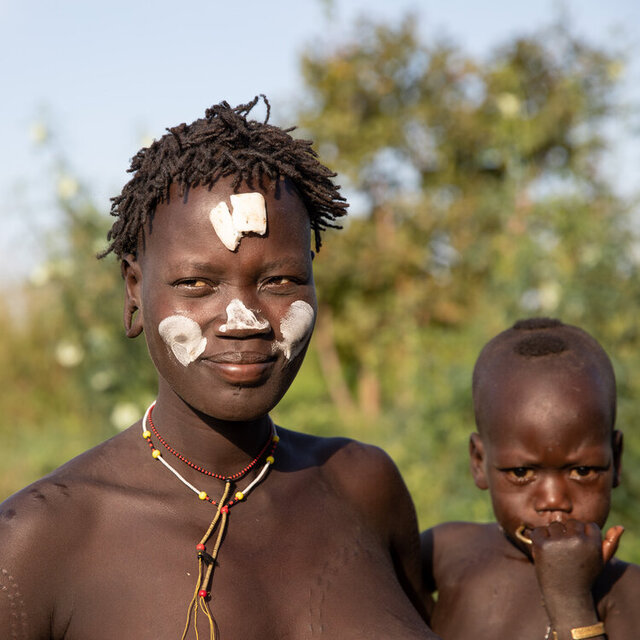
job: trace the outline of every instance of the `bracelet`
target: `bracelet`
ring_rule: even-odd
[[[604,623],[601,621],[593,625],[582,627],[578,627],[571,629],[571,636],[572,640],[584,640],[602,635],[605,635],[605,630]],[[545,637],[545,640],[558,640],[557,632],[548,627]]]
[[[589,626],[575,628],[571,629],[571,636],[573,640],[583,640],[605,634],[605,630],[604,623],[601,621],[597,623]]]

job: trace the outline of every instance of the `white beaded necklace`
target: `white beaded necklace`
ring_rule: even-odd
[[[146,410],[142,422],[142,436],[148,443],[152,451],[152,457],[160,462],[186,486],[199,496],[199,500],[208,500],[214,504],[218,504],[210,498],[206,492],[197,488],[188,481],[173,467],[165,460],[160,450],[153,447],[151,440],[151,433],[147,428],[150,413],[157,402],[154,401]],[[235,497],[227,506],[231,506],[237,502],[245,499],[252,489],[256,486],[263,480],[274,461],[274,456],[270,455],[266,457],[266,462],[254,480],[243,490],[236,492]],[[272,431],[271,440],[275,443],[279,442],[279,437],[274,423],[271,420],[271,427]]]

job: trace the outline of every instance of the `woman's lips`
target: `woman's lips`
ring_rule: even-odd
[[[268,376],[277,358],[270,353],[232,351],[202,356],[200,360],[213,369],[224,379],[231,384],[240,384],[249,385],[261,382]]]

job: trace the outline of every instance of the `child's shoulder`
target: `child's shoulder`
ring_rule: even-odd
[[[614,558],[608,563],[594,586],[594,595],[597,602],[600,616],[605,622],[608,637],[615,638],[637,637],[629,634],[630,630],[637,630],[640,626],[640,610],[637,605],[640,600],[640,566]]]
[[[612,597],[617,602],[622,598],[631,602],[636,603],[640,600],[640,565],[623,561],[614,557],[605,567],[595,587],[605,598]]]
[[[452,521],[439,524],[422,532],[421,543],[424,551],[446,553],[450,551],[463,552],[468,549],[488,548],[502,546],[502,535],[497,523],[478,523],[458,521]]]
[[[441,590],[447,585],[469,584],[473,580],[489,575],[499,566],[504,568],[505,539],[497,523],[484,524],[468,522],[447,522],[435,526],[422,532],[420,553],[422,577],[425,588],[430,592]]]
[[[444,566],[448,564],[457,564],[470,558],[490,557],[494,551],[504,548],[504,540],[497,523],[479,523],[455,521],[438,524],[422,532],[421,537],[421,555],[423,570],[431,572],[438,566]]]

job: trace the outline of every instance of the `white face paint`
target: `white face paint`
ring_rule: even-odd
[[[298,355],[304,346],[308,337],[312,330],[315,318],[315,313],[313,307],[306,302],[299,300],[292,303],[282,320],[280,325],[280,329],[282,336],[282,341],[276,342],[273,348],[282,350],[286,359],[290,360]]]
[[[185,316],[179,315],[173,315],[162,320],[159,324],[158,328],[159,334],[172,351],[177,360],[184,366],[186,366],[198,358],[204,351],[207,341],[202,335],[200,326],[193,320]]]
[[[265,235],[267,222],[265,202],[262,193],[253,192],[249,193],[235,194],[230,197],[233,212],[229,212],[226,202],[221,202],[210,211],[210,219],[217,234],[223,244],[231,251],[235,251],[243,235],[254,233],[260,235]]]
[[[233,299],[226,308],[227,320],[226,324],[221,325],[219,329],[222,333],[231,330],[240,330],[244,329],[259,330],[268,329],[270,325],[266,319],[259,321],[253,312],[249,309],[238,299]]]

